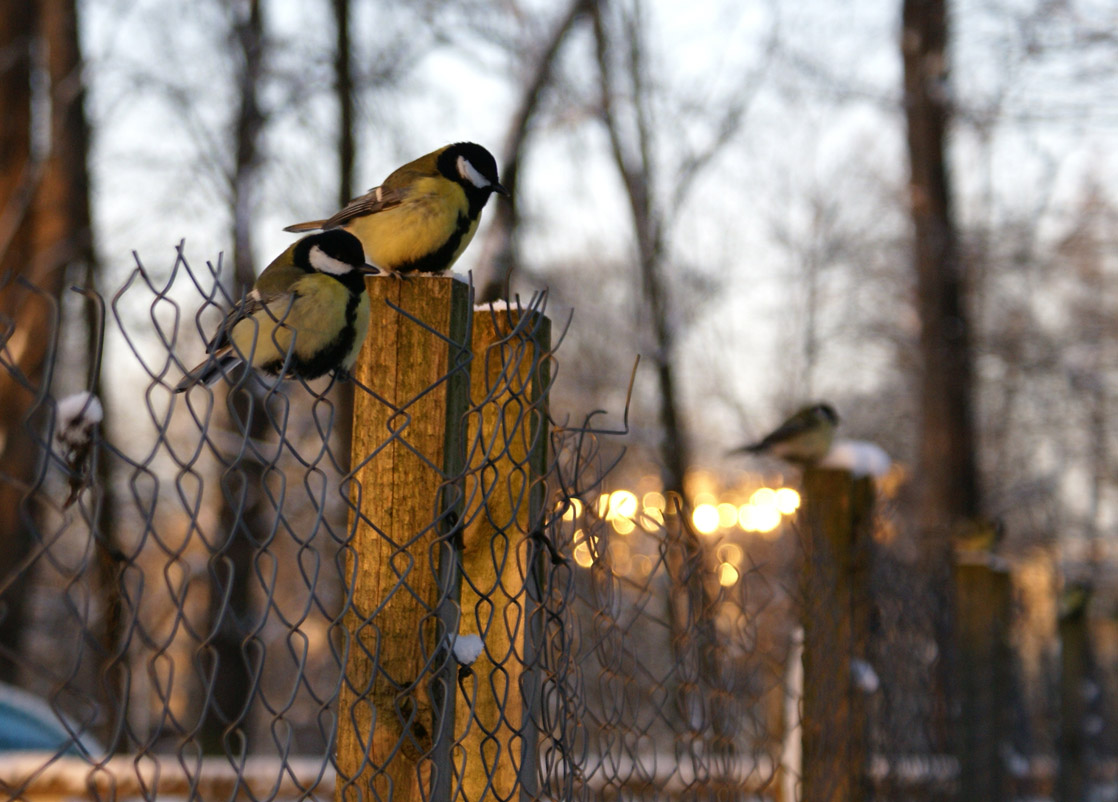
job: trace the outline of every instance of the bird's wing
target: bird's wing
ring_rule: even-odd
[[[395,189],[382,185],[371,190],[366,194],[352,201],[345,207],[323,223],[322,228],[327,229],[342,226],[353,218],[378,213],[398,206],[407,200],[410,194],[407,189]]]
[[[395,188],[385,184],[374,188],[364,195],[352,200],[342,209],[326,220],[311,221],[288,226],[284,230],[290,232],[302,232],[316,230],[324,230],[343,226],[352,219],[381,212],[401,205],[411,197],[411,192],[406,184]]]
[[[765,448],[774,443],[783,441],[791,438],[808,430],[811,425],[811,420],[797,415],[781,424],[777,429],[767,435],[759,442],[750,448],[759,449]]]
[[[287,312],[287,304],[275,305],[278,300],[291,297],[289,292],[279,292],[263,293],[258,289],[253,289],[248,293],[230,310],[207,347],[207,353],[214,353],[230,345],[230,333],[235,326],[244,319],[251,317],[266,308],[270,308],[273,314],[281,319]]]

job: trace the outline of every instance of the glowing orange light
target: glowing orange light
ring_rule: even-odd
[[[741,564],[743,557],[743,551],[739,545],[732,543],[721,543],[716,550],[716,555],[721,562],[730,564],[737,566]]]
[[[799,493],[793,489],[786,486],[775,491],[774,506],[784,515],[791,515],[799,508],[801,501]]]
[[[736,567],[728,563],[721,563],[718,569],[718,579],[721,586],[730,587],[737,583],[740,577],[740,573]]]
[[[703,534],[712,534],[719,528],[720,518],[718,510],[713,504],[706,503],[697,505],[692,514],[692,522],[696,530]]]
[[[755,491],[751,496],[749,500],[750,504],[758,507],[775,506],[776,491],[768,487],[762,487]]]
[[[613,520],[619,517],[630,518],[635,517],[638,509],[638,500],[635,494],[627,490],[618,490],[610,494],[609,498],[607,518]]]
[[[573,521],[582,513],[583,507],[582,502],[577,498],[571,498],[559,503],[559,508],[563,509],[562,516],[562,520],[567,521]]]
[[[719,526],[723,528],[728,528],[733,526],[737,523],[738,517],[738,510],[736,506],[729,503],[724,502],[718,504],[716,508],[719,516]]]
[[[625,517],[615,516],[610,519],[610,524],[617,533],[621,535],[627,535],[635,530],[636,525],[632,519]]]

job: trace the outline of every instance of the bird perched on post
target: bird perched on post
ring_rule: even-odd
[[[343,230],[332,230],[299,239],[267,266],[245,297],[231,311],[207,346],[208,359],[190,371],[174,389],[180,393],[199,383],[209,385],[230,369],[247,361],[254,368],[266,374],[311,380],[335,370],[349,371],[355,360],[369,328],[370,302],[365,287],[365,275],[369,272],[359,240]]]
[[[482,210],[493,192],[506,196],[510,194],[499,182],[496,161],[487,149],[475,143],[464,142],[446,146],[406,164],[390,174],[381,185],[356,199],[330,218],[287,226],[286,231],[297,232],[341,228],[355,235],[362,243],[368,263],[387,273],[399,275],[409,273],[438,273],[449,269],[467,247],[477,228]]]
[[[750,453],[772,456],[786,461],[805,465],[815,463],[827,455],[833,441],[836,427],[840,419],[834,408],[828,403],[819,403],[801,409],[759,441],[733,450],[730,454]]]

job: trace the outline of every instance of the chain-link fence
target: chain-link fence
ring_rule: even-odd
[[[544,294],[510,306],[472,309],[469,285],[450,279],[371,279],[372,323],[362,359],[347,380],[269,382],[248,371],[180,395],[171,391],[228,305],[217,268],[192,269],[181,255],[158,279],[139,265],[106,305],[95,292],[39,301],[52,310],[32,332],[5,321],[0,352],[7,392],[22,405],[5,435],[26,442],[28,472],[4,471],[0,483],[15,506],[4,533],[11,564],[0,566],[0,782],[13,798],[155,799],[740,799],[948,799],[965,769],[952,754],[957,711],[938,709],[935,603],[917,580],[919,569],[882,548],[891,524],[871,484],[826,471],[807,482],[816,513],[772,525],[764,538],[744,535],[745,514],[699,530],[692,510],[653,487],[639,496],[607,490],[622,425],[598,427],[599,416],[572,422],[548,405],[559,364]],[[1032,744],[1004,736],[1012,722],[988,734],[1008,768]],[[20,358],[27,338],[44,338],[46,359],[33,371]],[[1026,761],[1018,788],[1024,794],[1034,767]],[[995,650],[996,659],[1012,667],[1013,653]]]

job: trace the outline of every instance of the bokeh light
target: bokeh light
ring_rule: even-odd
[[[719,519],[719,526],[722,528],[729,528],[735,526],[738,521],[738,510],[736,506],[726,502],[718,503],[717,508]]]
[[[742,506],[739,510],[739,524],[744,531],[750,532],[767,533],[776,529],[779,525],[782,517],[779,510],[774,506],[761,506],[751,503]]]
[[[712,534],[718,530],[720,522],[720,517],[717,507],[709,503],[704,503],[696,506],[693,511],[692,516],[692,523],[696,530],[703,534]]]
[[[632,568],[631,550],[627,542],[621,541],[612,541],[609,546],[609,553],[612,566],[614,572],[623,575],[628,575]]]
[[[612,520],[618,517],[631,519],[636,516],[638,509],[639,503],[636,495],[628,490],[618,490],[610,494],[608,517]]]
[[[617,533],[621,535],[627,535],[631,533],[635,530],[636,526],[635,522],[630,518],[618,516],[613,516],[610,520],[610,524]]]
[[[559,507],[563,509],[562,516],[562,520],[567,521],[572,521],[582,514],[583,506],[580,499],[572,497],[563,502],[561,501]]]
[[[654,565],[653,560],[648,556],[644,554],[639,554],[633,557],[632,564],[632,574],[639,579],[643,579],[649,576],[652,572]]]
[[[783,487],[775,490],[774,506],[784,515],[790,515],[796,512],[800,505],[801,500],[799,493],[794,489],[787,487]]]
[[[749,500],[749,504],[759,507],[774,507],[776,503],[776,491],[769,487],[761,487],[752,494]]]
[[[741,564],[744,554],[742,549],[738,544],[732,543],[721,543],[716,550],[716,556],[721,562],[728,563],[737,566]]]
[[[637,515],[639,504],[637,496],[629,490],[619,490],[603,494],[598,499],[598,515],[608,521],[614,521],[619,518],[625,518],[632,519]]]
[[[732,539],[734,531],[755,534],[766,540],[779,539],[784,517],[794,515],[802,503],[800,495],[794,488],[778,485],[758,486],[761,481],[779,482],[780,478],[751,475],[737,486],[718,488],[712,474],[703,474],[689,485],[699,491],[692,500],[691,522],[696,532],[712,537],[721,532]],[[662,533],[669,497],[655,486],[655,477],[645,476],[630,490],[617,490],[599,495],[594,505],[602,519],[610,524],[613,532],[623,536]],[[611,568],[614,572],[643,579],[655,571],[655,564],[645,552],[645,541],[629,540],[630,545],[615,540],[608,544]],[[746,559],[746,546],[721,539],[712,546],[719,561],[718,576],[723,585],[731,585],[740,580],[741,568]],[[576,534],[574,556],[577,563],[585,568],[591,566],[598,552],[597,540],[579,530]],[[572,497],[563,510],[563,520],[577,520],[584,511],[582,502]],[[734,499],[747,497],[749,501],[739,506]]]

